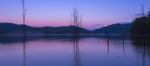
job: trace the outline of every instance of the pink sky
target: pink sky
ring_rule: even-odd
[[[73,9],[75,5],[78,9],[81,17],[82,19],[82,27],[88,28],[89,29],[93,29],[104,26],[116,23],[130,22],[135,18],[137,14],[141,13],[141,0],[101,0],[76,0],[76,5],[74,1],[75,0],[26,0],[26,10],[27,8],[26,16],[26,24],[29,25],[38,27],[47,26],[65,26],[70,25],[71,22]],[[0,0],[0,10],[1,8],[0,15],[0,23],[5,22],[15,23],[18,24],[22,24],[22,11],[21,0]],[[150,2],[149,0],[145,0],[145,6],[146,4],[145,11],[147,12],[150,8]]]

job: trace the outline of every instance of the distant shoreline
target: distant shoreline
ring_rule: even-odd
[[[131,26],[130,22],[129,24],[119,24],[121,23],[114,24],[104,27],[96,29],[91,31],[92,30],[88,30],[86,29],[81,27],[71,26],[55,27],[44,27],[38,28],[40,27],[34,27],[26,25],[19,25],[11,23],[0,23],[0,34],[7,34],[5,35],[9,34],[7,35],[12,34],[22,34],[24,30],[23,27],[25,28],[25,33],[28,34],[34,34],[34,35],[36,34],[41,35],[45,34],[49,35],[53,34],[51,35],[62,35],[66,34],[70,35],[68,34],[73,34],[75,33],[75,29],[77,29],[79,31],[80,35],[82,34],[86,35],[84,34],[89,35],[97,35],[95,34],[99,35],[112,34],[112,35],[115,34],[113,35],[124,34],[128,34],[126,35],[130,34],[130,30]]]

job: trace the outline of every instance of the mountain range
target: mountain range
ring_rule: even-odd
[[[25,29],[26,34],[74,34],[76,28],[77,29],[80,31],[80,34],[109,34],[107,33],[112,34],[130,34],[130,32],[131,24],[129,23],[123,24],[119,24],[121,23],[114,24],[100,28],[96,29],[91,31],[84,28],[74,26],[70,26],[54,27],[34,27],[26,25],[21,25],[10,23],[0,23],[0,34],[22,34],[23,32],[23,26]]]

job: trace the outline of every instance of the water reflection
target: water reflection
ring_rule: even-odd
[[[23,38],[23,42],[22,40],[23,44],[23,66],[27,66],[26,63],[26,35],[24,33]]]
[[[149,66],[150,64],[150,50],[149,39],[144,39],[140,37],[140,39],[137,39],[137,37],[132,37],[130,38],[124,35],[125,36],[121,36],[118,38],[113,38],[115,37],[110,35],[102,36],[80,36],[75,35],[71,36],[61,36],[57,37],[51,36],[26,36],[23,38],[22,36],[23,41],[19,41],[21,40],[20,37],[15,37],[1,38],[0,43],[0,66],[44,66],[42,65],[47,66]],[[9,61],[11,57],[17,58],[13,61],[14,62],[11,62]],[[23,59],[23,64],[20,62],[17,61],[21,59]],[[6,64],[6,63],[10,63],[11,64]],[[82,55],[81,57],[81,53],[82,51]],[[8,42],[6,40],[7,38]]]
[[[122,42],[123,46],[123,54],[125,54],[125,35],[122,35],[123,40],[122,38],[123,42],[123,44]]]
[[[122,53],[125,54],[125,35],[121,35],[121,38],[117,38],[112,37],[111,35],[107,34],[105,38],[106,40],[107,50],[107,54],[108,56],[111,50],[110,48],[111,46],[110,45],[110,41],[111,39],[115,39],[120,40],[121,39],[122,41],[123,42],[119,44],[122,44]]]
[[[73,42],[75,38],[74,38],[75,36],[74,35],[25,35],[25,38],[24,38],[24,35],[6,35],[6,36],[0,36],[0,43],[2,43],[2,44],[13,44],[13,43],[22,43],[23,41],[36,41],[36,40],[41,40],[42,39],[42,40],[44,39],[44,40],[52,40],[53,41],[53,40],[67,40],[67,41],[72,41]],[[90,35],[82,35],[82,36],[80,36],[80,38],[94,37]],[[11,40],[10,40],[11,39]],[[25,39],[25,40],[24,40]],[[22,40],[23,40],[23,41]]]
[[[74,45],[73,43],[74,47],[74,66],[81,66],[81,62],[80,53],[79,40],[80,36],[78,35],[74,35],[74,43],[73,41]]]
[[[150,45],[149,40],[150,42],[150,37],[148,36],[132,36],[132,40],[133,44],[136,48],[137,52],[138,52],[142,54],[142,66],[146,66],[147,62],[146,64],[147,60],[146,62],[147,56],[148,55],[149,56]]]
[[[110,42],[109,44],[110,37],[108,33],[107,36],[107,40],[106,38],[107,48],[107,53],[109,56],[110,48]]]

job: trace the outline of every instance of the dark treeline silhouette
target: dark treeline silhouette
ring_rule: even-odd
[[[150,34],[150,13],[149,11],[148,15],[143,16],[135,19],[132,23],[131,31],[132,35],[145,35]]]

